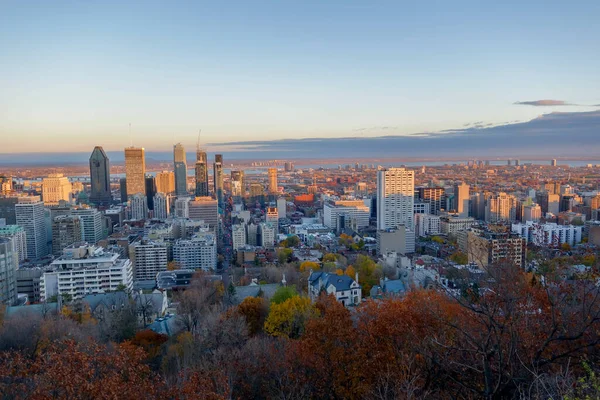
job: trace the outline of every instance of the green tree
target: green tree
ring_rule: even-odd
[[[465,265],[468,264],[468,256],[460,251],[456,251],[450,256],[450,260],[457,264],[461,265]]]
[[[271,304],[280,304],[284,302],[293,297],[298,296],[297,289],[293,286],[281,286],[275,292],[271,299]]]

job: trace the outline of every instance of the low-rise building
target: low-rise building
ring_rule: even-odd
[[[324,293],[328,295],[332,294],[343,306],[355,306],[360,304],[362,300],[362,291],[361,287],[358,283],[358,272],[355,280],[345,275],[332,274],[325,272],[311,272],[308,279],[308,292],[312,301],[316,301],[320,294]]]

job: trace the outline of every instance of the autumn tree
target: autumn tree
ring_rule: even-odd
[[[316,271],[320,269],[320,265],[318,263],[311,261],[305,261],[303,262],[302,262],[299,268],[300,272],[310,271],[311,270]]]
[[[264,328],[267,333],[273,336],[288,338],[297,338],[301,336],[304,330],[305,323],[311,318],[319,314],[308,297],[294,296],[279,304],[272,304],[269,314],[265,322]]]

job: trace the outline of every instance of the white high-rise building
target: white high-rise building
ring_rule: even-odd
[[[84,208],[80,209],[75,209],[70,212],[73,215],[79,216],[81,221],[82,233],[81,237],[83,241],[85,241],[91,244],[96,244],[97,242],[105,237],[102,221],[103,216],[101,212],[94,208]]]
[[[412,229],[414,226],[414,171],[408,170],[404,168],[388,168],[379,170],[377,176],[377,226],[379,230],[392,229],[402,225]]]
[[[135,280],[154,280],[159,272],[166,271],[168,262],[167,255],[168,252],[167,243],[160,241],[154,241],[142,240],[133,243],[129,247],[129,254],[133,265],[134,277]]]
[[[169,197],[164,193],[158,192],[154,197],[154,218],[163,220],[168,218],[170,206]]]
[[[261,236],[260,246],[267,248],[273,248],[275,243],[276,232],[276,228],[270,223],[260,223],[260,230]]]
[[[141,220],[146,219],[148,214],[147,198],[144,194],[137,193],[131,197],[130,203],[131,215],[131,220]]]
[[[278,218],[285,218],[287,214],[287,202],[286,198],[282,197],[277,199],[277,204]]]
[[[61,257],[53,261],[48,272],[44,272],[40,280],[40,296],[42,301],[47,300],[56,295],[69,295],[74,299],[82,299],[86,294],[101,293],[117,290],[121,285],[127,290],[131,290],[133,285],[132,263],[127,259],[120,259],[118,254],[107,252],[102,248],[85,244],[83,245],[75,245],[65,248]]]
[[[369,226],[370,211],[370,207],[365,205],[363,200],[340,200],[333,202],[329,201],[324,204],[323,213],[323,221],[324,225],[336,230],[340,228],[339,224],[342,216],[344,220],[344,228],[352,228],[357,230]]]
[[[211,232],[200,232],[189,240],[181,239],[176,241],[173,247],[173,259],[178,264],[181,269],[201,269],[207,271],[216,269],[217,263],[217,248],[215,235]]]
[[[242,247],[246,245],[246,229],[244,224],[236,224],[232,226],[232,246],[234,251],[235,251]]]
[[[415,234],[422,237],[430,235],[436,235],[440,234],[440,216],[428,214],[415,214]]]
[[[15,204],[15,208],[16,224],[24,228],[26,234],[27,246],[27,255],[29,259],[38,259],[48,255],[47,232],[44,207],[44,203],[40,200],[38,196],[31,197],[20,197],[17,204]]]
[[[14,238],[0,238],[0,304],[6,304],[10,305],[17,300],[17,295],[16,272],[18,268],[18,254],[15,249]]]
[[[27,240],[25,231],[23,227],[16,225],[0,225],[0,237],[5,237],[13,240],[15,250],[18,254],[18,261],[21,262],[28,258],[27,251]]]
[[[539,224],[532,221],[528,221],[524,223],[512,224],[512,232],[517,234],[526,239],[526,242],[531,243],[537,246],[548,246],[566,244],[573,246],[582,242],[583,226],[565,225],[559,225],[555,223],[549,223]]]
[[[42,180],[42,199],[45,205],[58,205],[61,200],[67,202],[71,202],[72,186],[69,180],[61,174],[51,174]]]

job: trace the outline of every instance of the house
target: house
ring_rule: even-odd
[[[344,306],[352,306],[360,304],[362,300],[362,291],[361,287],[358,283],[358,272],[355,280],[345,275],[339,275],[323,272],[315,272],[311,271],[308,281],[308,292],[311,300],[315,301],[321,293],[333,294],[337,301],[341,302]]]
[[[259,284],[255,278],[250,285],[242,286],[235,286],[235,295],[233,296],[233,300],[235,304],[239,304],[245,299],[249,297],[262,297],[266,299],[270,299],[274,295],[278,288],[285,284],[285,277],[283,283],[267,284]]]
[[[371,298],[396,297],[400,297],[404,295],[407,291],[405,286],[402,280],[398,279],[390,280],[386,278],[384,279],[380,279],[380,284],[373,286],[370,292]]]

